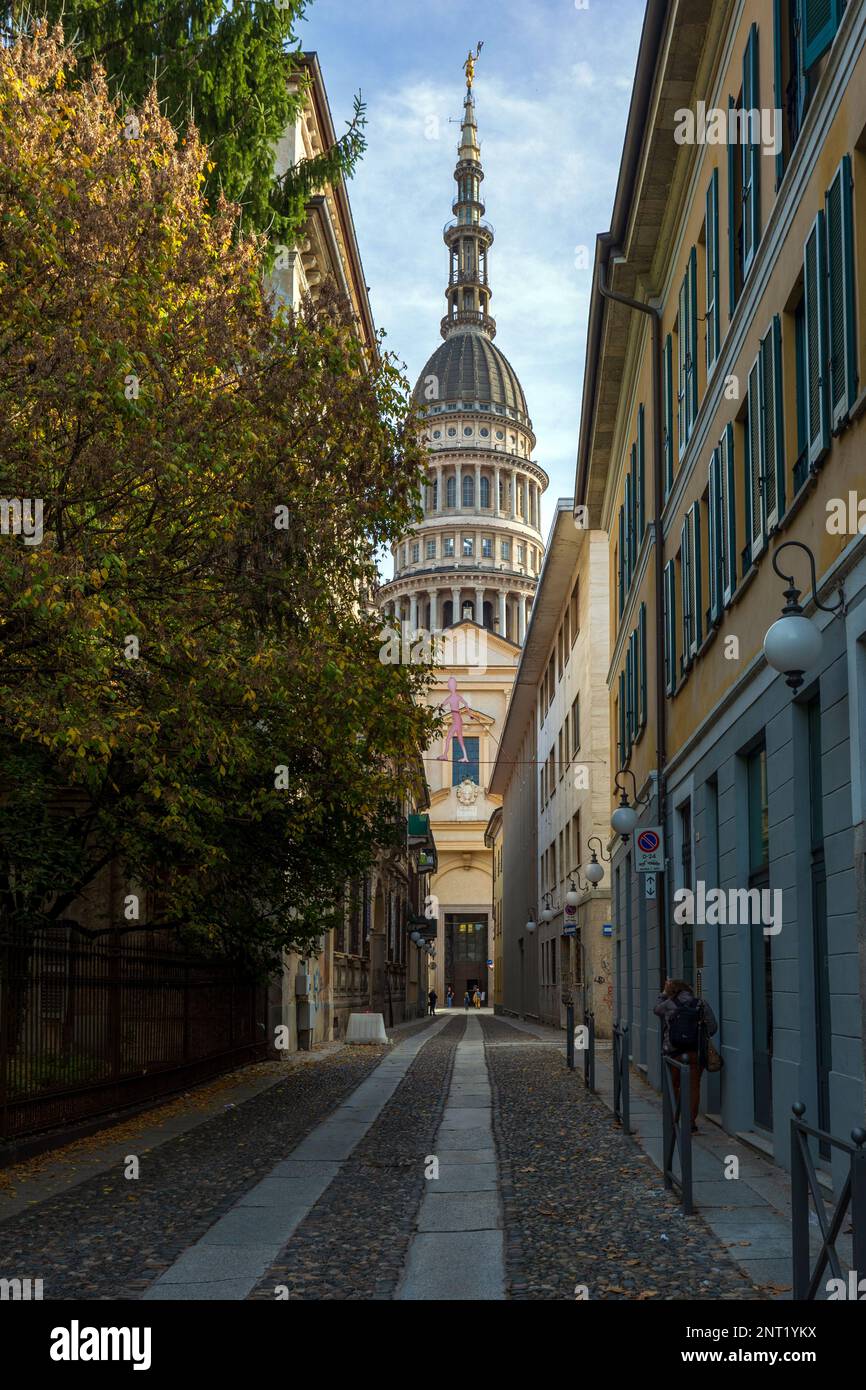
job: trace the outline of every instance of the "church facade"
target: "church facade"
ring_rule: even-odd
[[[410,638],[419,632],[442,634],[440,665],[425,698],[445,714],[444,732],[424,754],[431,799],[430,821],[437,848],[438,870],[431,882],[428,914],[437,919],[437,947],[430,978],[442,1005],[449,985],[461,1004],[465,990],[477,987],[493,1002],[492,850],[485,842],[485,827],[502,799],[489,793],[488,787],[543,559],[541,500],[549,479],[532,457],[536,443],[524,393],[514,368],[494,342],[497,326],[490,312],[489,254],[494,237],[481,196],[482,168],[472,88],[472,68],[468,68],[451,218],[443,230],[448,259],[445,314],[439,327],[443,341],[426,363],[414,390],[429,467],[422,482],[422,518],[415,528],[393,546],[394,575],[378,592],[379,607],[391,626]]]

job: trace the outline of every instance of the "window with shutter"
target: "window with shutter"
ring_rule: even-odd
[[[672,336],[668,334],[664,344],[663,361],[663,413],[664,467],[664,494],[666,498],[673,484],[673,463],[674,457],[673,434],[674,415],[673,408],[672,345]]]
[[[759,357],[749,373],[748,384],[746,443],[746,465],[747,537],[750,549],[750,562],[754,563],[764,545],[762,487],[761,370]]]
[[[825,262],[825,214],[820,210],[804,245],[804,284],[806,347],[806,415],[809,465],[814,467],[822,460],[829,447],[829,427],[826,372],[827,350],[827,326]]]
[[[702,547],[701,524],[701,506],[699,501],[694,503],[690,511],[690,554],[691,576],[691,655],[696,656],[702,641],[703,630],[702,609]]]
[[[737,301],[739,288],[740,240],[738,231],[742,212],[739,167],[735,142],[729,139],[728,148],[728,254],[729,278],[729,318],[732,318]],[[731,115],[737,104],[732,96],[728,98],[728,116],[730,129]]]
[[[689,290],[688,294],[689,320],[687,369],[687,431],[690,436],[697,415],[698,405],[697,322],[697,259],[696,248],[692,246],[689,262],[688,278]]]
[[[618,517],[618,555],[617,559],[618,577],[618,614],[620,618],[623,614],[625,586],[624,577],[625,573],[624,566],[625,542],[624,517],[624,510],[621,505]]]
[[[619,761],[620,767],[624,766],[626,761],[626,715],[625,692],[625,672],[621,671],[619,676],[618,697],[618,724],[619,746]]]
[[[633,579],[636,570],[639,545],[638,519],[637,480],[637,445],[633,443],[631,449],[630,461],[631,493],[630,539],[631,543],[631,578]]]
[[[633,569],[633,530],[632,475],[630,470],[625,476],[624,497],[624,538],[625,554],[624,561],[625,593],[627,594],[631,585]]]
[[[681,528],[680,545],[680,581],[682,608],[682,642],[681,671],[687,670],[690,664],[692,648],[692,614],[691,610],[693,586],[692,581],[691,546],[691,528],[687,514]]]
[[[830,424],[835,433],[846,420],[856,398],[857,387],[852,192],[851,158],[845,155],[826,195],[825,210],[827,269],[827,329],[829,366],[828,379]]]
[[[667,694],[672,694],[676,686],[676,596],[675,563],[672,559],[664,568],[664,602],[665,606],[664,619],[665,649],[665,689]]]
[[[706,283],[706,364],[708,377],[719,353],[719,325],[718,304],[719,292],[718,237],[718,170],[714,170],[706,195],[705,247],[706,251],[705,279]]]
[[[632,646],[633,650],[632,659],[632,742],[636,741],[640,728],[640,712],[639,708],[640,692],[640,681],[639,658],[640,654],[638,629],[636,628],[632,634]]]
[[[740,132],[741,145],[742,211],[742,256],[743,278],[747,275],[760,239],[760,161],[761,155],[758,56],[758,25],[752,24],[743,59],[742,120]]]
[[[803,66],[807,71],[823,55],[830,46],[840,23],[844,6],[843,0],[802,0],[803,52]]]
[[[639,690],[639,704],[638,725],[641,730],[646,726],[647,718],[647,642],[646,605],[642,602],[640,606],[639,617],[639,640],[638,644],[640,677]]]
[[[734,442],[734,428],[728,423],[720,445],[721,457],[720,477],[722,498],[721,507],[723,532],[722,561],[722,596],[725,607],[731,603],[736,587],[737,558],[736,541],[736,496]]]
[[[679,297],[678,322],[678,365],[677,412],[678,456],[682,458],[687,440],[687,426],[686,403],[687,378],[688,330],[689,321],[688,300],[689,277],[687,273],[683,280]]]
[[[718,622],[721,612],[723,529],[721,523],[721,449],[718,445],[712,452],[708,473],[708,584],[709,588],[707,618],[708,626]]]
[[[637,455],[637,480],[636,484],[637,506],[637,544],[639,548],[644,536],[646,525],[645,502],[645,413],[644,406],[641,402],[638,411]]]

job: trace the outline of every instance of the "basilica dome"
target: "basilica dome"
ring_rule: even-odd
[[[528,410],[523,390],[512,366],[502,352],[482,333],[475,331],[454,332],[436,350],[425,365],[415,388],[414,399],[421,405],[459,403],[471,408],[475,405],[501,407],[508,411],[516,411],[524,422],[528,422]],[[427,384],[431,377],[436,379],[437,387],[435,396],[431,397]]]

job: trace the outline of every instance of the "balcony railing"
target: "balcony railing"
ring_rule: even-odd
[[[492,241],[494,237],[494,229],[491,223],[483,220],[475,222],[461,222],[456,218],[452,218],[443,226],[443,236],[447,239],[450,233],[457,231],[464,233],[481,233]]]

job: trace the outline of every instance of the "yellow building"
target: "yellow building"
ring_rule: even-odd
[[[658,986],[668,974],[690,980],[719,1016],[724,1072],[704,1081],[703,1103],[725,1127],[788,1162],[790,1104],[803,1100],[809,1121],[844,1137],[863,1115],[863,999],[866,974],[863,801],[866,760],[866,540],[857,519],[864,478],[863,368],[866,335],[866,5],[835,0],[746,0],[740,4],[649,0],[611,227],[597,242],[575,499],[609,535],[611,660],[608,676],[614,769],[638,817],[636,834],[612,839],[617,1013],[630,1024],[634,1059],[659,1084],[658,1025],[651,1011]],[[784,602],[792,578],[810,625],[804,635],[776,630],[770,667],[762,645]],[[664,874],[637,873],[640,830],[663,829]],[[803,544],[814,555],[819,608]],[[843,583],[846,611],[832,614]]]

